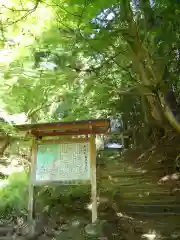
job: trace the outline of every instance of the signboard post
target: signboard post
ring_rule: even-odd
[[[33,136],[31,169],[29,189],[29,197],[28,208],[29,214],[28,216],[31,234],[33,231],[33,194],[34,186],[40,185],[57,184],[91,184],[92,216],[92,222],[96,221],[97,217],[97,206],[96,171],[96,155],[95,134],[105,134],[109,129],[110,124],[108,120],[90,120],[86,121],[81,121],[61,123],[26,125],[15,126],[20,130],[27,131],[28,129]],[[46,140],[42,138],[44,137],[67,136],[65,135],[70,135],[71,139],[50,139]]]
[[[90,153],[91,169],[91,189],[92,205],[92,223],[96,221],[97,219],[97,192],[96,175],[96,151],[95,140],[95,136],[91,135],[90,138]]]
[[[33,214],[34,195],[34,185],[32,183],[34,176],[34,169],[33,167],[35,163],[36,159],[36,150],[37,152],[36,144],[36,140],[33,136],[32,142],[32,146],[31,159],[31,168],[29,172],[30,177],[29,186],[29,190],[28,207],[28,215],[29,229],[30,227],[29,232],[30,233],[28,234],[33,235],[34,231],[34,227]]]

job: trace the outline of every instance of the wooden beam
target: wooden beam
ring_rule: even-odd
[[[108,119],[102,119],[98,120],[87,120],[68,122],[64,122],[46,123],[34,124],[18,125],[14,126],[19,130],[21,131],[38,130],[48,130],[65,129],[88,129],[92,127],[103,127],[108,128],[110,127],[110,123]]]
[[[60,181],[62,180],[54,181],[35,181],[34,179],[34,184],[37,186],[42,186],[49,185],[47,186],[62,185],[90,185],[90,180],[81,180],[75,179],[77,180],[64,180]]]
[[[59,136],[74,135],[72,136],[76,135],[80,135],[97,134],[103,134],[107,133],[107,129],[91,129],[93,130],[89,129],[90,130],[84,129],[86,130],[69,131],[59,132],[61,131],[41,131],[33,130],[32,129],[31,134],[37,137],[50,136]]]

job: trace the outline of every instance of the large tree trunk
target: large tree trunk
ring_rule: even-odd
[[[177,130],[180,134],[180,124],[173,112],[169,105],[168,104],[166,100],[165,102],[165,98],[163,94],[159,94],[159,97],[161,104],[164,114],[164,115],[173,128]]]
[[[122,11],[125,13],[124,16],[125,21],[128,23],[128,27],[122,31],[122,36],[129,46],[131,62],[133,58],[133,64],[136,71],[137,75],[143,86],[148,86],[150,91],[151,88],[156,90],[156,86],[162,81],[162,67],[159,67],[159,72],[157,71],[158,67],[157,68],[158,62],[154,62],[154,61],[149,51],[144,42],[141,41],[139,34],[137,25],[133,17],[133,13],[130,5],[130,1],[124,0],[122,2]],[[152,117],[157,121],[163,125],[164,119],[165,119],[170,123],[172,127],[180,133],[180,124],[174,115],[170,107],[167,103],[165,99],[165,94],[161,88],[154,95],[147,95],[146,97],[149,104]]]
[[[1,137],[0,140],[0,156],[3,156],[4,153],[8,146],[9,146],[10,142],[10,138],[7,136],[5,137]]]

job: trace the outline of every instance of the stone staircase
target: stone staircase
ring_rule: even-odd
[[[16,239],[15,236],[15,226],[11,225],[6,225],[0,224],[0,240],[12,240]]]

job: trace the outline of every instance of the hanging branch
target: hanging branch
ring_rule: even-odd
[[[31,14],[36,10],[41,1],[42,0],[36,0],[36,2],[33,8],[31,9],[22,9],[24,8],[20,9],[12,8],[8,8],[7,6],[3,5],[2,6],[7,9],[13,12],[25,12],[25,14],[16,20],[14,21],[9,22],[7,21],[8,23],[3,26],[6,27],[7,27],[17,23],[23,20]]]

